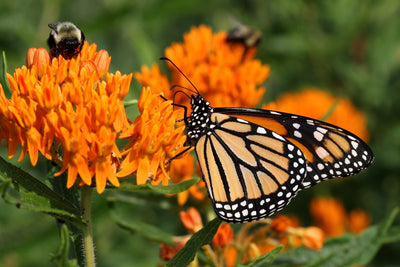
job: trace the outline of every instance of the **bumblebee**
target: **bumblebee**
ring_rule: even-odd
[[[50,53],[53,57],[57,57],[61,55],[66,59],[70,59],[74,57],[79,54],[82,48],[85,38],[83,33],[77,26],[70,22],[59,22],[47,24],[51,29],[49,37],[47,41],[50,49]]]
[[[261,42],[262,38],[261,39],[261,34],[259,31],[249,27],[245,25],[238,25],[232,29],[228,32],[227,39],[228,42],[235,43],[241,43],[245,45],[247,47],[254,47],[258,46]]]
[[[227,42],[235,43],[239,43],[243,44],[246,48],[255,47],[256,47],[260,44],[262,40],[262,36],[261,32],[244,24],[234,17],[232,15],[230,18],[234,26],[228,33],[227,38],[226,37]]]

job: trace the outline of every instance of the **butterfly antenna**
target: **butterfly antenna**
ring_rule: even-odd
[[[171,63],[182,75],[191,85],[195,90],[198,95],[199,93],[199,92],[195,85],[191,82],[189,78],[179,69],[177,65],[168,58],[166,57],[161,57],[160,60],[165,60]]]
[[[179,88],[184,89],[190,92],[197,93],[198,93],[198,92],[186,87],[184,87],[180,85],[172,85],[170,88],[171,92],[174,88],[178,87]],[[174,97],[176,93],[180,92],[182,93],[190,99],[191,97],[183,91],[181,90],[177,91],[174,93]]]

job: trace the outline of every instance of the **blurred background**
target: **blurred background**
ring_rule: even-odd
[[[231,16],[262,32],[263,40],[257,51],[257,58],[271,67],[271,74],[264,85],[267,89],[263,103],[275,100],[279,95],[309,86],[325,89],[335,95],[347,97],[366,115],[370,137],[369,143],[376,157],[372,166],[366,171],[350,179],[326,182],[299,194],[282,213],[297,215],[305,225],[310,224],[309,203],[313,197],[322,195],[333,196],[343,201],[346,210],[360,208],[371,216],[373,224],[382,221],[400,202],[400,10],[400,1],[392,0],[374,1],[370,0],[302,1],[272,1],[254,0],[250,1],[172,0],[166,1],[156,0],[140,1],[126,0],[46,1],[0,0],[0,49],[6,53],[9,73],[24,64],[27,50],[31,47],[47,47],[46,41],[50,32],[47,23],[62,21],[71,21],[81,28],[90,44],[95,41],[99,49],[106,49],[112,57],[110,72],[119,70],[123,73],[138,72],[141,66],[159,63],[158,59],[172,42],[181,42],[184,34],[193,26],[204,24],[211,26],[214,32],[232,29]],[[55,220],[48,216],[18,209],[0,200],[0,266],[51,266],[48,255],[55,252],[59,241]],[[110,215],[108,208],[112,194],[95,195],[93,217],[98,266],[154,266],[158,263],[159,244],[148,240],[137,233],[130,234],[116,225]],[[175,207],[176,200],[153,198],[153,202],[143,201],[141,197],[129,196],[134,205],[119,205],[118,210],[129,220],[145,221],[171,233],[183,233]],[[370,266],[396,266],[400,261],[400,244],[391,244],[383,246]],[[44,176],[40,171],[40,163],[34,169],[25,161],[17,164],[40,178]],[[134,80],[131,85],[131,92],[125,100],[136,98],[140,95],[141,86]],[[132,110],[131,119],[135,118]]]

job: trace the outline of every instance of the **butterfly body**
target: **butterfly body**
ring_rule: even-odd
[[[260,109],[236,108],[214,108],[198,94],[191,97],[191,104],[192,112],[189,118],[185,116],[185,121],[187,128],[187,137],[190,144],[195,147],[197,156],[210,199],[217,214],[223,220],[234,223],[258,220],[270,216],[285,207],[300,190],[314,185],[324,180],[336,177],[344,177],[357,173],[368,166],[372,162],[373,153],[365,143],[350,132],[328,123],[297,115]]]

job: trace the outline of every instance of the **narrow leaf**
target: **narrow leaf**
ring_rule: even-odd
[[[183,181],[183,182],[176,184],[172,184],[165,186],[156,186],[148,184],[138,185],[134,185],[130,183],[121,183],[120,187],[116,188],[115,189],[132,192],[142,192],[151,191],[163,194],[174,194],[182,192],[188,189],[195,184],[199,182],[201,178],[199,177],[195,177],[191,179]]]
[[[211,243],[214,236],[218,229],[218,228],[222,221],[217,217],[211,221],[200,230],[191,237],[186,244],[185,247],[180,250],[167,264],[168,267],[177,266],[186,266],[193,261],[198,250],[202,246]]]
[[[0,75],[0,82],[2,86],[5,93],[8,97],[11,96],[11,91],[6,74],[7,72],[8,67],[7,64],[6,56],[4,51],[2,51],[2,60],[1,67],[2,67]]]
[[[284,246],[282,245],[277,247],[276,247],[269,252],[265,254],[258,257],[249,263],[245,265],[239,265],[236,267],[266,267],[271,266],[274,261],[279,254],[281,250],[282,250]]]
[[[62,197],[42,182],[32,176],[28,173],[20,169],[0,158],[0,179],[6,181],[11,179],[13,184],[17,189],[21,187],[29,192],[20,192],[20,198],[5,194],[4,196],[4,200],[25,209],[42,212],[56,217],[65,220],[69,221],[78,225],[84,225],[85,223],[80,217],[80,210],[66,199]]]
[[[134,233],[136,232],[141,234],[153,241],[155,241],[161,243],[168,244],[172,245],[173,243],[172,239],[172,235],[166,232],[165,232],[158,228],[153,225],[148,224],[141,222],[136,221],[128,222],[119,217],[114,213],[112,216],[116,222],[118,226],[129,231],[129,232]]]

